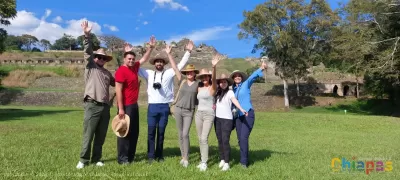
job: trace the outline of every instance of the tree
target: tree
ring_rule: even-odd
[[[111,54],[114,50],[125,47],[124,46],[125,40],[122,39],[116,36],[112,35],[101,35],[103,36],[99,36],[100,41],[102,41],[106,46],[110,51],[111,49]]]
[[[21,37],[21,36],[8,35],[6,39],[5,40],[4,44],[5,44],[7,50],[21,50],[23,45],[23,43]]]
[[[53,44],[51,48],[54,50],[75,50],[79,49],[78,46],[76,39],[72,36],[67,34],[64,34],[61,38],[56,40],[54,44]]]
[[[31,51],[33,45],[34,45],[38,42],[40,41],[34,36],[27,34],[23,34],[21,37],[21,38],[23,45],[27,51]]]
[[[0,5],[0,25],[4,25],[7,26],[11,24],[9,20],[7,20],[11,18],[11,19],[15,18],[17,13],[16,8],[16,1],[14,0],[2,0],[1,4]],[[5,51],[5,43],[4,43],[7,37],[7,31],[2,28],[0,28],[0,54]]]
[[[91,36],[91,40],[93,44],[93,50],[95,51],[99,49],[100,47],[100,42],[97,37],[94,33],[91,33],[90,38]],[[77,43],[80,47],[79,49],[83,50],[84,44],[83,46],[84,35],[82,35],[77,38]]]
[[[264,56],[268,56],[276,65],[275,73],[283,80],[285,100],[285,107],[289,108],[289,99],[287,91],[288,85],[287,80],[303,76],[307,68],[307,61],[308,52],[306,40],[307,40],[306,28],[304,24],[306,19],[305,14],[305,5],[303,0],[271,0],[257,6],[253,11],[245,11],[243,14],[245,19],[239,26],[241,30],[238,35],[239,39],[255,38],[258,42],[254,45],[253,52],[254,53],[258,50],[262,50],[261,55]]]
[[[49,41],[45,39],[41,39],[40,41],[40,45],[43,47],[44,51],[45,51],[51,47],[51,45],[50,41]]]

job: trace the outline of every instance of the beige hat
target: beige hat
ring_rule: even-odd
[[[236,74],[240,74],[242,78],[242,82],[245,82],[243,81],[247,80],[248,77],[247,74],[238,70],[235,70],[230,74],[229,79],[230,77],[233,81],[234,79],[233,75],[234,76]]]
[[[197,70],[193,64],[189,64],[184,68],[186,69],[181,70],[182,75],[183,74],[186,74],[188,72],[193,71],[196,73],[194,74],[199,74],[199,70]]]
[[[219,78],[216,79],[218,85],[219,83],[219,81],[222,80],[226,80],[227,81],[229,86],[233,84],[233,80],[229,77],[224,74],[221,74]]]
[[[153,65],[155,64],[155,60],[163,60],[164,62],[164,64],[168,64],[169,62],[168,54],[164,51],[162,51],[158,53],[154,56],[150,58],[149,63]]]
[[[130,123],[130,119],[128,115],[126,113],[124,119],[120,119],[118,115],[115,116],[112,121],[112,129],[115,134],[119,137],[126,137],[129,131]]]
[[[97,51],[93,52],[93,55],[100,55],[106,58],[104,60],[107,62],[111,61],[113,58],[112,56],[106,54],[105,50],[103,48],[99,48]]]
[[[204,76],[207,75],[212,76],[212,73],[206,69],[204,68],[200,70],[200,72],[196,77],[196,79],[200,79]]]

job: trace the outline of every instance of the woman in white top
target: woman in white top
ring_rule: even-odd
[[[217,92],[215,96],[215,106],[216,110],[215,127],[216,135],[218,140],[219,154],[221,160],[219,166],[224,172],[230,168],[229,163],[230,149],[230,145],[229,143],[231,132],[233,129],[233,127],[232,103],[242,112],[247,116],[247,112],[241,107],[233,91],[228,88],[233,84],[233,80],[224,74],[222,74],[218,80],[217,78],[217,83],[218,87]]]
[[[217,87],[216,82],[216,66],[219,61],[225,57],[217,54],[213,57],[212,64],[213,69],[212,74],[206,69],[201,69],[200,73],[195,77],[201,80],[201,85],[199,86],[197,95],[198,103],[197,111],[195,117],[196,128],[199,140],[200,147],[201,161],[199,165],[197,166],[201,171],[205,171],[207,169],[208,153],[209,149],[208,142],[208,137],[214,122],[215,114],[213,107],[214,100],[214,96],[216,92]]]

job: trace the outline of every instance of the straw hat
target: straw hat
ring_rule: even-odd
[[[206,69],[204,68],[200,70],[200,72],[196,77],[196,79],[200,79],[204,76],[207,75],[212,76],[212,73]]]
[[[230,74],[229,79],[230,77],[233,81],[234,77],[232,77],[236,74],[240,74],[242,78],[242,82],[245,82],[243,81],[247,80],[248,77],[247,74],[238,70],[235,70]]]
[[[157,53],[156,55],[150,58],[149,63],[153,65],[155,64],[155,60],[163,60],[164,62],[164,64],[168,64],[169,62],[168,54],[164,51]]]
[[[126,113],[124,119],[120,119],[118,115],[115,116],[112,121],[112,129],[115,134],[119,137],[126,137],[129,131],[130,123],[130,119],[128,115]]]
[[[219,78],[216,79],[218,85],[219,83],[219,81],[222,80],[226,80],[228,82],[228,86],[232,85],[233,84],[233,80],[231,78],[224,74],[221,74]]]
[[[106,58],[104,60],[107,62],[111,61],[113,58],[112,56],[106,54],[105,50],[103,48],[99,48],[97,51],[93,52],[93,55],[100,55]]]
[[[187,72],[193,71],[196,73],[194,74],[199,74],[199,70],[197,70],[193,64],[189,64],[184,68],[186,69],[181,70],[181,73],[185,75]]]

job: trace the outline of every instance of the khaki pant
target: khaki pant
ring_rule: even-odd
[[[84,114],[83,131],[83,135],[82,146],[80,156],[80,162],[86,164],[89,162],[90,158],[92,143],[93,139],[94,139],[92,156],[91,161],[96,162],[100,161],[102,154],[102,147],[104,143],[106,136],[108,128],[110,117],[110,107],[105,104],[95,104],[91,102],[86,102],[84,107],[85,111]]]
[[[180,144],[181,156],[186,159],[187,159],[188,161],[190,144],[189,137],[190,128],[192,123],[194,112],[194,110],[184,109],[179,107],[175,107],[174,110],[174,116],[176,120],[176,124],[178,132],[179,144]]]
[[[201,161],[205,163],[208,161],[208,150],[209,152],[208,137],[209,135],[214,122],[215,112],[216,111],[197,111],[196,113],[195,120],[197,132],[199,140],[201,157]]]

